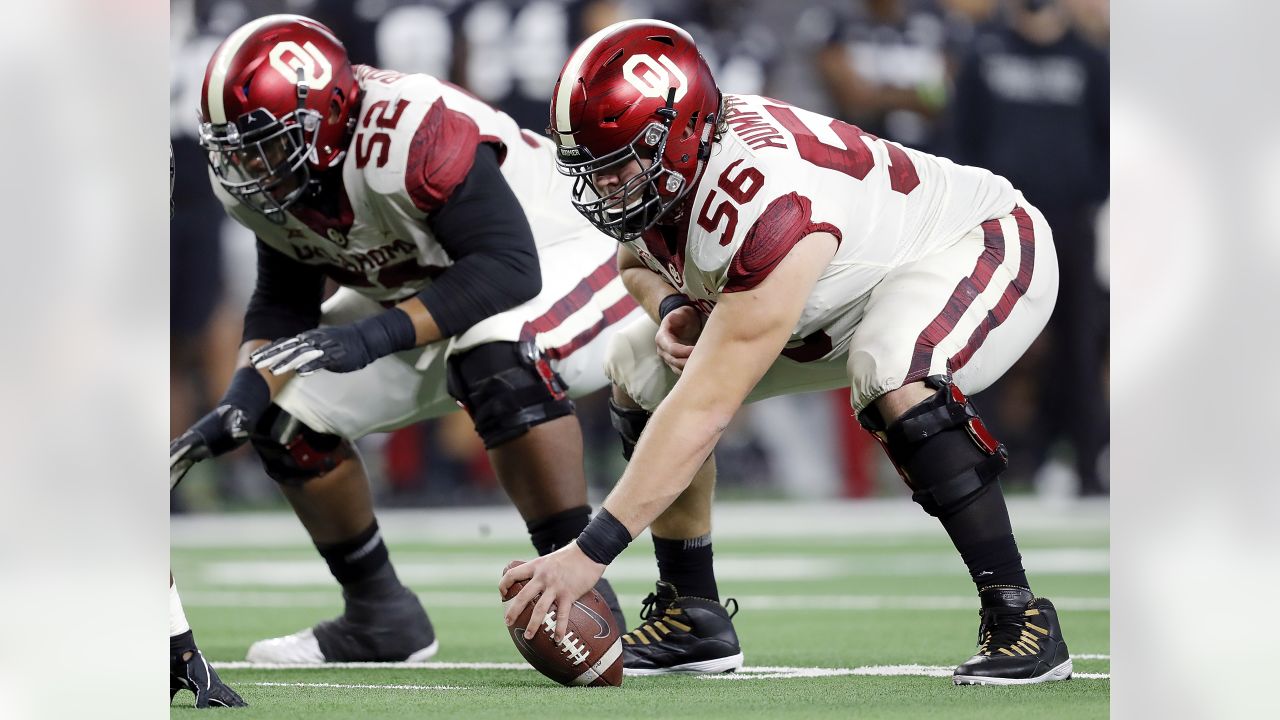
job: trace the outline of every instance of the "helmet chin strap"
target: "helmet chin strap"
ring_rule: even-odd
[[[681,202],[675,217],[682,217],[687,205],[692,199],[692,188],[696,186],[705,170],[707,162],[710,158],[713,145],[713,135],[717,120],[716,113],[709,113],[705,120],[699,141],[699,148],[697,154],[697,160],[693,176],[689,183],[690,191]]]

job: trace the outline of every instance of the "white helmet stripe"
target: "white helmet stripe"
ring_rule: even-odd
[[[577,80],[586,57],[592,52],[603,37],[636,25],[654,25],[676,28],[668,23],[650,19],[637,19],[619,22],[602,29],[580,44],[568,61],[561,76],[559,89],[556,99],[556,128],[571,128],[570,109],[573,91],[577,86]],[[559,144],[563,146],[574,146],[578,144],[571,133],[560,133]]]
[[[224,103],[224,94],[226,75],[230,64],[248,37],[265,24],[286,20],[301,19],[298,15],[277,14],[263,17],[248,23],[233,32],[222,45],[213,60],[208,83],[208,105],[210,120],[213,124],[224,124],[228,122]]]

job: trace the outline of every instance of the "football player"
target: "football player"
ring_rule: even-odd
[[[627,286],[647,312],[612,341],[607,360],[621,432],[634,447],[629,467],[577,542],[505,573],[502,590],[518,579],[530,581],[506,611],[508,625],[537,596],[534,616],[581,596],[625,546],[647,526],[709,527],[711,450],[741,404],[780,394],[849,386],[857,420],[878,438],[924,510],[939,519],[968,568],[981,602],[978,652],[954,671],[955,683],[1021,684],[1069,678],[1072,667],[1053,604],[1031,592],[998,481],[1008,457],[965,394],[981,391],[1008,369],[1042,329],[1054,305],[1058,279],[1052,235],[1040,214],[1001,176],[899,146],[844,123],[770,98],[721,93],[689,36],[675,25],[633,20],[611,26],[585,41],[566,62],[552,100],[551,123],[562,170],[575,178],[574,204],[583,215],[620,242],[619,259]],[[677,596],[642,627],[650,642],[629,644],[628,667],[683,669],[680,650],[700,647],[669,626],[683,607]]]
[[[190,690],[195,696],[195,708],[220,707],[239,707],[248,705],[237,693],[223,682],[204,657],[196,645],[193,632],[187,620],[172,574],[170,573],[169,594],[170,644],[170,679],[171,701],[180,689]],[[171,143],[170,171],[171,215],[175,168],[174,155]]]
[[[570,543],[589,519],[580,430],[571,398],[605,386],[603,351],[619,320],[638,310],[617,276],[613,244],[569,207],[569,182],[556,171],[553,142],[518,128],[510,118],[444,81],[351,64],[344,47],[328,28],[303,16],[279,15],[259,18],[236,30],[215,50],[202,89],[200,141],[208,152],[211,183],[230,216],[257,234],[257,284],[245,316],[239,368],[217,407],[171,444],[171,472],[179,477],[192,463],[251,442],[269,475],[277,481],[343,590],[344,614],[289,636],[258,641],[247,652],[251,662],[420,661],[437,653],[436,634],[420,602],[397,578],[373,512],[367,477],[352,441],[368,433],[387,431],[466,407],[502,485],[522,515],[539,554]],[[322,306],[326,278],[341,286]],[[617,606],[607,581],[598,587]]]

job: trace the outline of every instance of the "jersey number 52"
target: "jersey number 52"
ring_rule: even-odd
[[[382,100],[372,104],[360,122],[360,129],[355,138],[356,160],[356,168],[364,168],[372,158],[378,168],[384,166],[388,160],[391,138],[389,133],[381,131],[367,132],[372,121],[378,129],[391,130],[395,129],[404,111],[410,105],[409,101],[401,99],[392,110],[389,100]],[[378,154],[374,157],[375,149]]]

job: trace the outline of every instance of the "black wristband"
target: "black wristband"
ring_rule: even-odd
[[[255,422],[269,406],[271,402],[271,392],[268,383],[258,370],[251,367],[238,368],[234,374],[230,384],[219,404],[237,407],[244,411],[251,422]]]
[[[394,307],[377,315],[357,321],[354,325],[364,339],[370,353],[374,359],[412,348],[416,346],[416,328],[407,313],[400,309]]]
[[[632,541],[631,534],[623,524],[602,507],[582,532],[577,539],[578,548],[589,558],[598,564],[609,565]]]
[[[682,307],[691,306],[695,304],[685,295],[681,293],[674,293],[664,298],[660,303],[658,314],[660,321],[665,318],[668,314]]]

